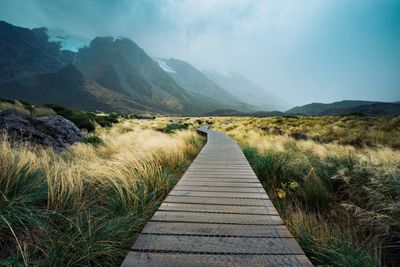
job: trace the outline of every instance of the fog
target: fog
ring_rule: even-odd
[[[57,28],[90,39],[98,35],[124,36],[130,38],[143,48],[152,56],[169,58],[173,57],[187,61],[199,69],[215,70],[222,73],[233,71],[241,73],[250,80],[293,105],[298,105],[313,102],[330,102],[345,99],[400,101],[400,1],[357,0],[353,1],[337,0],[307,0],[303,1],[261,0],[250,1],[228,0],[207,1],[203,0],[121,0],[117,1],[105,0],[60,0],[52,1],[30,0],[1,0],[0,5],[0,19],[20,26]]]

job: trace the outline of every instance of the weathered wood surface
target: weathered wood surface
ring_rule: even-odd
[[[231,139],[224,134],[201,127],[199,132],[207,135],[207,143],[175,187],[147,224],[136,240],[121,266],[128,266],[312,266],[303,251],[287,229],[238,145]]]

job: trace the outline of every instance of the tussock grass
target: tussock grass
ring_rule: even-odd
[[[176,133],[166,134],[153,130],[154,122],[150,123],[133,120],[125,120],[108,129],[98,128],[95,135],[102,139],[102,145],[94,145],[81,143],[73,145],[66,151],[58,153],[48,149],[30,147],[25,144],[11,146],[4,135],[0,139],[0,248],[0,265],[10,266],[19,265],[69,266],[108,265],[119,265],[123,259],[137,234],[171,189],[190,162],[198,152],[202,144],[201,138],[192,131],[180,131]],[[126,126],[132,130],[125,131]]]
[[[400,134],[400,117],[295,117],[245,118],[204,118],[200,120],[213,121],[213,128],[223,131],[238,141],[271,199],[291,231],[314,264],[326,266],[398,266],[400,259],[400,155],[399,147]],[[192,119],[192,124],[196,126],[196,119]]]

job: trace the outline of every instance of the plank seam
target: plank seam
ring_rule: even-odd
[[[212,255],[304,255],[304,253],[284,253],[280,252],[260,253],[253,253],[233,252],[211,252],[191,251],[173,250],[169,250],[149,249],[145,249],[131,248],[131,251],[134,252],[155,253],[176,254],[191,254]]]
[[[209,224],[228,225],[260,225],[275,226],[284,225],[284,223],[241,223],[219,222],[213,222],[201,221],[203,222],[187,220],[183,221],[171,220],[161,220],[157,219],[157,220],[150,219],[151,222],[161,222],[180,223],[190,223],[205,224]]]

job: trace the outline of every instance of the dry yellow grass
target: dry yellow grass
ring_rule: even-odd
[[[75,144],[60,154],[50,149],[29,146],[25,144],[11,146],[4,135],[0,141],[0,234],[1,238],[0,246],[4,248],[0,255],[0,264],[15,261],[29,266],[29,260],[38,260],[45,265],[90,265],[94,264],[113,265],[120,261],[136,233],[166,195],[189,163],[199,151],[202,139],[194,132],[189,130],[166,134],[152,129],[160,126],[158,122],[151,121],[125,120],[108,129],[99,128],[95,134],[101,137],[103,143],[97,146],[81,143]],[[93,238],[93,243],[87,242]]]

